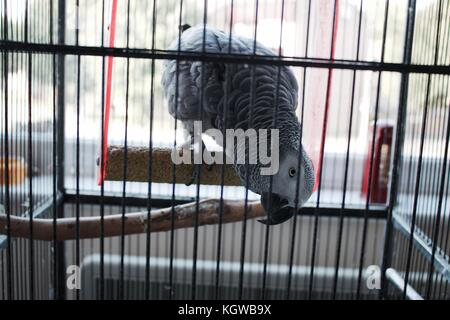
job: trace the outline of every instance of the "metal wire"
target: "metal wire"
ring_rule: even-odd
[[[362,278],[362,272],[364,261],[364,257],[366,249],[366,244],[367,224],[368,222],[366,214],[368,212],[370,203],[370,198],[372,190],[373,169],[374,161],[375,145],[376,131],[378,119],[379,101],[380,96],[381,78],[382,74],[378,73],[377,91],[376,95],[375,110],[375,117],[373,126],[371,150],[370,155],[369,174],[365,210],[365,214],[362,235],[363,238],[361,244],[357,287],[356,298],[358,299],[360,295],[360,291]],[[388,20],[389,4],[389,0],[386,1],[383,29],[381,56],[381,61],[384,61],[385,50],[387,29]]]
[[[311,258],[311,262],[309,284],[308,298],[312,300],[312,296],[314,277],[314,271],[316,260],[317,241],[319,224],[318,225],[319,219],[318,212],[316,212],[315,216],[313,234],[313,240]],[[326,136],[327,128],[327,111],[325,110],[323,122],[322,126],[321,139],[320,146],[321,144],[321,151],[319,161],[320,166],[322,166],[324,157],[323,149],[325,145]],[[334,41],[337,15],[336,16],[338,2],[335,0],[334,3],[333,13],[332,34],[330,49],[330,58],[333,58],[334,45]],[[319,173],[317,176],[318,181],[317,184],[317,190],[316,211],[320,206],[320,200],[322,185],[322,176],[323,172],[322,168],[319,168]],[[331,74],[331,70],[329,68],[327,78],[327,86],[325,108],[329,105],[330,94],[332,77]]]
[[[238,298],[242,300],[243,294],[244,272],[245,262],[247,231],[248,207],[249,184],[249,180],[248,165],[246,165],[245,190],[245,196],[244,217],[243,219],[240,258],[239,281],[239,285]],[[252,65],[250,69],[251,84],[250,89],[250,104],[248,120],[249,125],[250,129],[252,127],[254,111],[255,101],[256,97],[255,96],[256,87],[255,72],[256,66]],[[252,55],[256,56],[257,45],[258,21],[259,4],[259,0],[255,0],[255,7],[253,35],[253,44]]]
[[[298,218],[296,213],[299,211],[298,205],[298,194],[295,200],[294,215],[294,222],[292,226],[292,232],[289,257],[289,270],[287,280],[287,286],[286,299],[290,299],[291,292],[292,272],[294,260],[294,255],[296,235],[297,223]],[[309,56],[308,55],[309,35],[310,28],[311,10],[311,0],[309,0],[308,4],[307,23],[306,21],[305,57]],[[300,121],[303,125],[304,119],[305,99],[306,67],[303,70],[303,82],[302,91],[301,110]],[[299,151],[301,148],[303,136],[303,126],[301,126],[299,144],[300,142]],[[300,175],[298,175],[296,183],[296,194],[298,193],[298,189],[300,185]],[[297,172],[300,172],[300,164],[302,161],[301,154],[297,169]]]
[[[171,220],[170,245],[170,255],[169,278],[169,299],[173,299],[173,264],[175,233],[174,234],[175,212],[175,202],[176,194],[175,196],[176,167],[174,163],[172,167],[173,172],[172,183],[172,201],[171,205],[172,209]],[[178,59],[176,61],[176,69],[175,92],[175,115],[174,119],[175,127],[175,131],[176,133],[177,127],[177,113],[179,101],[178,102],[179,92],[179,65],[180,63]],[[181,52],[181,35],[182,31],[179,27],[178,36],[178,40],[177,51],[178,57]],[[180,4],[178,24],[180,26],[182,25],[183,5],[183,0],[181,0]],[[174,140],[173,144],[173,148],[177,148],[177,138],[175,133]]]
[[[217,238],[216,272],[215,279],[215,292],[214,296],[217,301],[219,299],[220,285],[220,265],[222,250],[222,237],[224,205],[224,191],[225,169],[225,154],[224,152],[222,161],[224,163],[221,168],[221,183],[220,196],[219,219]],[[228,53],[231,54],[231,45],[233,25],[234,11],[234,0],[231,0],[230,7],[230,18],[229,27],[230,31],[228,39]],[[229,73],[226,73],[226,84],[224,90],[224,106],[228,105],[229,83],[230,76]],[[225,124],[227,117],[227,108],[223,108],[222,120]],[[242,291],[241,287],[242,280],[240,280],[240,284],[238,296],[242,298]],[[223,145],[224,151],[227,148],[226,139]],[[225,125],[222,129],[222,135],[225,136]],[[244,220],[244,226],[246,223],[244,218]],[[240,247],[245,249],[245,246]],[[242,228],[245,230],[245,226]],[[245,237],[243,234],[243,240]]]
[[[8,76],[8,72],[4,72],[4,121],[4,140],[5,170],[4,176],[5,182],[4,190],[5,196],[4,200],[5,204],[4,209],[7,216],[7,251],[6,255],[7,275],[7,299],[12,299],[12,255],[11,251],[10,216],[10,202],[9,179],[9,129],[8,122],[9,118],[8,107],[8,88],[9,81]],[[4,20],[3,31],[3,39],[8,39],[8,16],[7,1],[4,0],[3,11]],[[3,70],[8,70],[8,52],[3,52]]]
[[[145,278],[146,285],[145,292],[145,298],[150,300],[150,262],[151,240],[150,233],[151,223],[150,216],[151,218],[152,198],[152,170],[153,162],[152,153],[149,153],[148,182],[148,193],[147,216],[147,220],[146,257],[146,263]],[[153,148],[153,131],[154,109],[154,87],[155,65],[155,60],[152,58],[151,71],[150,100],[150,117],[149,140],[149,149],[152,150]],[[152,51],[155,47],[156,23],[156,17],[157,1],[155,0],[153,2],[152,17]]]
[[[343,210],[345,207],[347,191],[348,177],[348,172],[350,156],[350,148],[352,128],[353,123],[354,103],[355,100],[352,98],[350,107],[350,111],[347,144],[345,164],[345,168],[343,188],[342,203],[341,209]],[[343,228],[344,216],[342,211],[341,214],[339,223],[338,240],[337,238],[338,246],[336,255],[335,270],[335,276],[333,286],[333,300],[336,299],[337,285],[338,281],[339,269],[341,254],[342,240]],[[361,31],[363,8],[363,0],[361,0],[360,5],[358,26],[358,30],[357,43],[356,60],[359,60],[360,49]],[[353,71],[352,82],[352,91],[351,96],[354,97],[355,93],[356,77],[356,71]]]

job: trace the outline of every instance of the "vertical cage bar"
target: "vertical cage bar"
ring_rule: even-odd
[[[57,158],[57,166],[55,169],[57,173],[57,192],[64,197],[61,198],[64,199],[65,189],[65,182],[64,178],[65,172],[65,153],[64,144],[65,134],[65,56],[62,54],[57,54],[56,65],[57,109],[57,144],[56,148]],[[61,241],[56,244],[54,249],[57,256],[57,277],[56,298],[59,300],[66,300],[65,274],[66,265],[65,258],[65,243]],[[58,0],[57,43],[61,45],[65,44],[66,16],[66,4],[65,0]],[[57,214],[58,218],[64,218],[64,201],[59,201],[57,207]]]
[[[57,299],[58,277],[58,255],[57,248],[58,244],[57,237],[57,205],[58,207],[57,198],[57,167],[58,169],[57,160],[57,103],[56,99],[57,95],[56,83],[57,79],[56,68],[57,59],[56,54],[52,54],[52,120],[53,124],[52,131],[52,196],[53,204],[52,208],[53,228],[53,237],[51,246],[52,272],[52,299]],[[50,0],[50,6],[49,10],[50,14],[49,31],[50,39],[50,43],[54,45],[54,0]]]
[[[331,95],[332,71],[333,69],[329,68],[327,76],[327,83],[325,107],[324,117],[322,125],[321,138],[321,152],[320,152],[317,178],[317,197],[314,216],[314,223],[313,240],[311,258],[310,274],[308,292],[308,299],[311,300],[312,296],[314,281],[314,273],[316,258],[317,242],[319,218],[320,199],[322,187],[322,176],[323,172],[322,168],[324,157],[324,150],[326,139],[328,114],[327,109],[330,103]],[[334,0],[333,16],[332,33],[330,49],[330,60],[334,59],[334,44],[337,33],[337,24],[339,9],[339,0]]]
[[[415,230],[417,226],[416,225],[419,196],[422,174],[424,148],[426,132],[428,117],[428,113],[430,102],[430,95],[432,78],[432,74],[427,74],[427,82],[425,102],[425,107],[423,113],[422,123],[420,137],[420,147],[417,171],[415,184],[413,209],[411,223],[411,228],[409,238],[408,251],[406,265],[405,278],[405,282],[403,292],[403,299],[406,299],[407,290],[410,274],[411,262],[413,243]],[[437,64],[439,45],[440,37],[439,39],[440,31],[440,20],[438,20],[437,25],[435,48],[434,64]]]
[[[248,164],[246,164],[245,191],[245,203],[243,225],[242,224],[241,242],[240,263],[239,278],[238,299],[242,299],[243,295],[244,269],[245,265],[246,245],[247,236],[248,212],[249,179]],[[253,63],[250,68],[251,68],[250,73],[251,84],[250,89],[250,107],[248,119],[250,129],[252,127],[253,119],[253,114],[256,96],[255,98],[256,87],[255,70],[256,67]],[[253,50],[252,55],[256,56],[257,41],[258,23],[259,0],[255,0],[254,22],[253,35],[254,36],[253,43]]]
[[[291,238],[290,248],[289,255],[289,268],[287,280],[286,299],[289,300],[291,296],[292,282],[292,273],[294,260],[296,235],[299,212],[298,203],[299,201],[298,196],[298,192],[300,185],[300,175],[298,175],[296,180],[296,195],[294,211],[294,219],[290,238]],[[303,129],[305,102],[306,76],[307,72],[306,66],[303,70],[302,97],[301,100],[301,110],[300,121],[301,125],[299,143],[299,151],[302,147],[303,133]],[[305,51],[305,57],[307,57],[308,53],[310,33],[311,7],[311,0],[309,0],[308,3],[307,17],[306,28]],[[300,168],[302,160],[302,154],[301,152],[297,168],[297,172],[300,172]]]
[[[28,240],[28,255],[29,263],[28,267],[29,293],[30,299],[33,300],[35,296],[35,289],[34,270],[35,266],[34,261],[35,253],[34,253],[33,228],[34,201],[33,196],[33,175],[32,170],[28,170],[28,193],[29,213],[28,211],[29,219],[29,230],[30,236]],[[27,158],[28,168],[33,168],[33,142],[32,127],[33,123],[32,114],[33,109],[32,102],[33,104],[32,93],[33,86],[32,79],[33,57],[32,53],[28,53],[27,57],[28,62],[27,83],[27,88],[28,126],[27,131],[28,135],[27,150],[28,156]],[[28,31],[29,27],[29,9],[30,5],[28,0],[25,3],[25,19],[24,42],[29,43],[29,35]]]
[[[126,190],[128,167],[128,156],[127,152],[128,142],[128,131],[129,109],[129,89],[130,69],[130,59],[128,56],[126,59],[126,77],[125,100],[125,119],[124,142],[124,157],[123,172],[122,195],[122,214],[121,225],[120,248],[120,285],[119,296],[122,300],[125,299],[125,238],[126,207]],[[126,19],[126,48],[129,49],[129,40],[130,18],[130,0],[127,0]]]
[[[194,170],[196,170],[196,176],[197,180],[196,187],[196,208],[194,218],[194,233],[193,254],[192,277],[192,286],[191,299],[194,300],[196,299],[197,285],[197,270],[198,248],[198,221],[199,209],[200,197],[201,175],[201,164],[194,164]],[[201,68],[200,66],[201,73],[200,77],[201,85],[200,90],[199,113],[201,124],[203,121],[204,94],[205,78],[205,61],[201,61]],[[206,0],[203,0],[203,22],[202,45],[202,54],[206,54],[206,33],[207,13],[208,9]],[[201,146],[199,146],[199,151],[203,158],[203,152],[204,144],[201,139]]]
[[[343,210],[345,209],[348,184],[348,171],[349,167],[350,155],[351,138],[352,132],[355,98],[356,76],[357,72],[353,69],[352,81],[350,111],[348,129],[347,140],[344,175],[343,191],[341,207],[339,221],[337,241],[337,250],[335,264],[335,272],[334,276],[333,285],[332,299],[335,300],[336,298],[338,280],[339,272],[339,268],[341,256],[344,217]],[[356,48],[356,60],[359,61],[360,51],[361,31],[364,1],[365,0],[360,0],[360,5],[358,27],[357,43]]]
[[[429,266],[429,275],[427,280],[426,295],[426,299],[431,299],[431,292],[433,272],[435,258],[436,252],[438,245],[438,240],[440,228],[441,219],[442,211],[442,206],[444,195],[446,177],[448,154],[450,135],[450,116],[449,114],[447,124],[447,130],[445,140],[445,147],[443,159],[443,165],[441,179],[439,189],[438,203],[437,214],[436,218],[432,237],[433,241],[432,252],[431,260]],[[439,0],[439,9],[438,18],[439,20],[437,28],[437,40],[434,63],[436,66],[438,63],[439,43],[441,27],[442,11],[442,0]],[[444,81],[444,78],[441,79]]]
[[[226,159],[225,152],[223,152],[223,163],[221,167],[221,180],[220,197],[219,220],[218,226],[217,245],[216,263],[215,286],[215,300],[219,299],[220,285],[220,266],[222,249],[222,245],[223,219],[222,221],[224,210],[224,190],[225,168]],[[230,76],[229,72],[225,71],[224,105],[223,111],[222,118],[223,123],[226,123],[227,116],[229,87]],[[230,31],[228,39],[228,54],[231,54],[231,44],[233,31],[234,11],[234,0],[231,0],[230,7],[230,18],[229,27]],[[227,149],[226,139],[224,139],[223,144],[223,150]],[[225,124],[222,129],[222,135],[225,136]],[[242,298],[242,291],[240,286],[238,294]]]
[[[401,74],[400,94],[399,109],[397,117],[395,143],[392,170],[392,179],[390,189],[388,212],[386,224],[385,237],[385,242],[383,251],[381,281],[381,289],[379,295],[379,299],[385,299],[387,296],[388,285],[386,275],[386,271],[391,264],[393,251],[393,214],[396,206],[400,186],[399,182],[402,171],[402,157],[404,145],[407,109],[408,92],[409,84],[409,73],[405,72]],[[403,64],[411,64],[416,10],[416,0],[409,0],[408,8],[403,57]]]
[[[264,257],[262,289],[262,293],[261,298],[264,300],[266,297],[267,275],[267,267],[268,263],[270,234],[271,229],[268,223],[266,227],[265,240]],[[275,107],[273,113],[273,127],[277,130],[278,115],[279,105],[278,107],[280,91],[281,73],[282,66],[277,66],[277,78],[275,92],[275,101],[274,99]],[[282,43],[284,22],[285,6],[285,1],[283,0],[281,2],[280,31],[279,36],[278,58],[282,58]],[[273,180],[273,175],[270,175],[269,196],[268,215],[269,217],[271,213]],[[300,148],[299,151],[300,155],[299,164],[302,160],[302,152]],[[300,179],[300,174],[297,174],[297,185]]]
[[[174,262],[175,242],[175,232],[174,228],[175,224],[175,214],[176,186],[176,166],[174,162],[172,165],[173,174],[172,177],[172,186],[171,209],[171,216],[170,245],[169,279],[168,298],[172,300],[174,295],[173,286],[173,273],[174,269],[173,266]],[[179,81],[180,61],[178,56],[176,60],[175,93],[175,106],[174,129],[174,133],[173,148],[176,149],[177,145],[177,138],[176,134],[177,128],[177,113],[179,105],[178,101],[179,95]],[[183,8],[183,0],[181,0],[179,5],[180,10],[178,18],[178,33],[177,54],[180,55],[181,51],[181,43]]]
[[[359,299],[360,295],[362,278],[362,274],[364,262],[366,251],[367,233],[368,227],[368,215],[370,208],[370,201],[372,190],[373,168],[374,164],[376,131],[379,115],[379,105],[380,95],[382,76],[381,70],[378,74],[377,87],[376,99],[375,106],[375,116],[372,134],[370,156],[369,173],[366,200],[364,214],[364,218],[362,236],[361,248],[360,252],[359,265],[357,286],[356,299]],[[386,43],[387,27],[389,15],[389,7],[390,1],[386,0],[385,9],[383,28],[383,36],[381,52],[381,62],[384,62],[385,50]]]
[[[8,76],[9,64],[8,57],[9,53],[5,50],[3,53],[3,65],[4,87],[4,106],[5,110],[4,119],[4,143],[5,165],[5,169],[4,204],[5,202],[4,208],[7,218],[7,249],[6,255],[7,275],[7,299],[9,300],[13,299],[12,260],[12,245],[10,229],[10,218],[11,212],[9,180],[10,182],[9,169],[9,156],[10,151],[9,144],[9,124],[8,99],[9,81]],[[7,0],[3,0],[3,5],[4,14],[3,37],[4,40],[8,40],[8,9]]]
[[[153,161],[152,152],[149,152],[148,165],[148,187],[147,194],[148,192],[147,213],[147,222],[146,245],[146,252],[145,281],[145,299],[150,299],[150,264],[151,242],[151,237],[150,233],[151,223],[150,219],[151,215],[152,201],[152,171]],[[155,59],[151,59],[151,73],[150,96],[150,116],[149,139],[149,150],[151,151],[153,148],[153,132],[154,110],[154,89],[155,63]],[[152,53],[155,49],[156,21],[157,0],[153,0],[152,19]]]
[[[105,212],[104,195],[104,177],[102,176],[100,187],[100,248],[100,264],[99,269],[100,277],[100,291],[99,289],[100,300],[104,300],[105,296],[105,272],[104,264],[105,246],[104,223]],[[104,55],[102,58],[102,66],[101,89],[101,117],[100,126],[101,138],[102,144],[105,143],[105,125],[104,127],[105,119],[105,84],[106,58]],[[101,31],[101,47],[104,48],[105,34],[105,0],[102,0]],[[105,153],[103,151],[103,144],[100,147],[100,175],[104,174],[105,157]]]

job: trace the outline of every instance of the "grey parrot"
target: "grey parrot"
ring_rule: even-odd
[[[243,63],[231,63],[191,61],[179,61],[177,66],[176,60],[166,60],[162,76],[162,87],[168,103],[169,112],[172,116],[181,121],[188,135],[193,135],[193,121],[202,121],[203,129],[214,128],[221,130],[228,129],[279,129],[279,171],[272,175],[261,175],[260,170],[261,164],[233,164],[236,172],[244,185],[248,182],[248,188],[261,196],[261,202],[267,214],[267,219],[259,221],[265,224],[272,225],[281,223],[293,217],[295,207],[300,208],[312,195],[314,184],[314,170],[312,162],[300,142],[300,134],[301,126],[295,112],[298,98],[298,85],[291,68],[257,64],[253,67]],[[233,54],[243,54],[250,55],[254,53],[254,40],[234,35],[230,39],[230,35],[209,26],[201,24],[193,27],[187,25],[179,26],[182,31],[181,40],[177,37],[170,45],[168,50],[178,51],[179,45],[181,51]],[[256,54],[276,56],[273,51],[256,42]],[[273,120],[276,110],[276,121]]]

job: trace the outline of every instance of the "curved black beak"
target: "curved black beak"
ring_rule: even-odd
[[[267,219],[259,220],[257,221],[264,224],[269,225],[276,225],[284,222],[288,220],[293,217],[294,213],[294,208],[288,205],[288,201],[286,199],[282,199],[278,194],[272,193],[271,195],[268,193],[263,193],[261,196],[261,203],[263,207],[267,213]],[[268,210],[270,206],[270,211]]]

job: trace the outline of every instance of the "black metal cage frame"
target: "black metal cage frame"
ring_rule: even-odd
[[[360,298],[363,275],[368,220],[379,219],[385,221],[385,234],[381,268],[381,288],[378,292],[378,298],[385,299],[391,297],[414,298],[411,285],[425,298],[450,297],[447,288],[450,278],[450,266],[445,238],[449,231],[444,225],[450,221],[444,214],[448,196],[448,153],[450,134],[449,114],[447,110],[447,123],[441,126],[446,141],[440,161],[432,169],[425,167],[423,154],[429,111],[426,103],[420,125],[412,132],[419,142],[419,158],[417,168],[410,168],[407,172],[403,163],[405,148],[410,148],[405,141],[408,114],[412,112],[408,108],[416,93],[411,86],[411,76],[423,77],[428,99],[431,86],[447,88],[450,75],[450,66],[439,57],[439,45],[448,47],[448,43],[440,43],[440,39],[450,34],[440,26],[444,10],[449,11],[450,6],[441,0],[435,1],[434,6],[438,19],[434,31],[428,31],[436,37],[434,55],[430,64],[413,57],[422,49],[413,47],[416,32],[427,32],[427,19],[416,20],[416,7],[419,0],[408,0],[402,63],[384,62],[384,48],[388,23],[387,18],[390,0],[386,1],[381,61],[347,60],[309,57],[307,53],[302,57],[274,56],[219,54],[160,50],[155,48],[139,48],[78,45],[78,32],[74,45],[66,44],[66,0],[49,1],[49,42],[36,42],[29,40],[28,25],[24,30],[24,41],[16,40],[11,35],[7,4],[7,0],[3,1],[2,32],[0,44],[2,58],[4,105],[8,105],[8,68],[12,62],[12,53],[21,53],[28,56],[29,70],[27,86],[31,87],[38,83],[31,74],[34,55],[50,55],[53,73],[49,75],[53,84],[53,124],[52,143],[47,160],[52,162],[52,197],[36,208],[33,204],[33,172],[29,170],[29,206],[30,234],[28,250],[29,286],[29,298],[40,297],[33,262],[40,250],[33,242],[33,219],[40,217],[49,217],[53,219],[55,228],[57,219],[65,216],[65,205],[74,204],[76,220],[80,220],[80,205],[99,205],[102,222],[105,215],[105,206],[121,206],[124,219],[127,206],[148,208],[149,215],[151,208],[168,207],[199,200],[199,194],[195,197],[152,197],[149,183],[149,197],[135,196],[127,193],[124,181],[122,194],[106,194],[102,183],[99,194],[84,193],[80,191],[80,119],[77,119],[76,164],[76,190],[67,190],[64,182],[66,157],[65,152],[65,57],[70,56],[76,57],[78,65],[77,104],[79,108],[80,72],[80,58],[87,56],[102,57],[104,72],[107,56],[127,58],[127,66],[133,58],[155,61],[170,59],[181,61],[191,60],[207,62],[240,63],[255,65],[296,66],[307,70],[314,68],[329,70],[341,69],[353,72],[352,96],[355,91],[355,76],[358,71],[374,71],[378,76],[378,96],[382,72],[394,72],[400,75],[400,87],[391,171],[391,179],[387,205],[371,205],[368,195],[365,207],[353,207],[345,205],[346,179],[344,185],[344,199],[341,206],[324,206],[320,201],[320,185],[317,200],[313,205],[306,206],[299,211],[299,216],[309,216],[313,218],[312,257],[307,297],[312,298],[315,269],[314,254],[317,243],[317,229],[319,218],[330,217],[338,219],[338,247],[331,298],[335,298],[339,274],[344,218],[357,218],[363,221],[363,237],[361,242],[355,298]],[[4,250],[6,277],[1,290],[3,299],[15,299],[12,270],[16,267],[12,264],[14,252],[13,245],[15,240],[9,233],[11,211],[8,160],[16,147],[11,143],[11,130],[8,126],[8,107],[3,115],[2,154],[5,159],[5,183],[1,188],[5,207],[7,231],[6,238],[0,241],[0,251]],[[64,244],[54,237],[51,256],[52,279],[48,279],[54,291],[52,298],[66,299],[66,250]],[[424,219],[417,216],[418,204],[423,174],[422,170],[440,172],[435,183],[438,191],[436,203],[429,204],[428,213]],[[407,183],[412,186],[412,197],[411,216],[406,216],[399,208],[399,195],[402,185]],[[33,146],[31,92],[28,101],[27,143],[29,168],[32,168]],[[265,298],[269,229],[267,227],[264,244],[265,259],[260,297]],[[245,238],[246,226],[244,221],[243,231],[243,250],[241,254],[240,282],[238,297],[242,299],[245,255]],[[291,256],[288,272],[290,278],[294,261],[297,217],[293,223],[292,241],[289,250]],[[196,299],[196,269],[197,245],[194,245],[194,259],[191,298]],[[122,288],[120,297],[124,297],[124,277],[123,262],[125,239],[124,234],[121,238],[122,267],[121,272]],[[220,240],[217,258],[218,269],[214,297],[218,298],[219,288]],[[80,240],[76,239],[75,248],[75,263],[81,265]],[[394,277],[388,270],[403,269],[401,277]],[[100,239],[100,251],[102,258],[105,251],[104,235]],[[284,297],[290,298],[291,283],[288,279]],[[169,270],[169,288],[173,285],[173,263]],[[146,279],[146,299],[150,297],[148,269]],[[411,271],[415,265],[422,272],[418,279]],[[345,179],[349,164],[349,146],[346,152]],[[153,34],[155,29],[156,5],[153,1]],[[169,238],[173,260],[173,229]],[[54,6],[57,1],[57,21],[53,21]],[[100,282],[104,281],[104,271],[101,267]],[[180,9],[179,25],[184,24]],[[372,158],[369,165],[372,169],[374,146],[372,146]],[[258,0],[254,15],[258,16]],[[194,241],[198,238],[196,225]],[[101,285],[100,297],[105,294]],[[375,127],[377,122],[377,111],[375,111]],[[106,20],[104,8],[102,22]],[[151,256],[147,248],[147,260]],[[371,134],[375,139],[375,129]],[[105,115],[102,109],[102,122]],[[102,127],[101,136],[105,136]],[[422,289],[421,283],[427,284]]]

